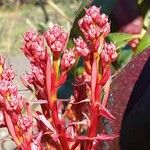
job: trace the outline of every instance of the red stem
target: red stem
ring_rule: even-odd
[[[91,90],[92,104],[90,110],[91,110],[90,115],[91,125],[88,132],[88,137],[95,137],[97,133],[97,129],[99,121],[98,110],[99,110],[95,103],[96,103],[95,98],[95,93],[97,82],[97,72],[98,74],[97,69],[98,71],[97,66],[97,59],[94,59],[92,66],[92,70],[91,81]],[[91,150],[93,142],[92,141],[88,141],[86,146],[86,150]]]
[[[69,145],[68,147],[67,139],[65,137],[65,132],[60,120],[59,120],[57,108],[57,100],[56,102],[57,96],[57,92],[56,88],[51,88],[52,83],[51,80],[51,76],[52,72],[51,67],[52,67],[51,65],[51,61],[49,56],[47,61],[46,76],[46,83],[47,93],[49,105],[50,108],[52,113],[52,117],[54,125],[57,130],[59,135],[60,135],[59,138],[61,145],[63,150],[69,150]],[[58,76],[58,68],[55,68],[56,67],[58,67],[55,59],[55,63],[54,67],[55,72],[56,78],[53,79],[55,79],[54,84],[56,84]]]

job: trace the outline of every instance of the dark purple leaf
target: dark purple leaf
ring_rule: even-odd
[[[150,78],[149,69],[146,68],[148,62],[149,64],[150,60],[150,49],[148,49],[136,57],[115,77],[111,85],[110,95],[109,100],[108,108],[112,114],[116,117],[116,120],[111,124],[114,134],[119,134],[121,127],[122,122],[125,112],[125,116],[127,116],[132,108],[138,101],[139,99],[142,95],[147,87],[150,83]],[[119,148],[118,141],[115,141],[111,148],[113,149],[111,150],[119,150]]]

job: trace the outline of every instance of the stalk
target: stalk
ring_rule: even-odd
[[[55,77],[53,83],[54,81],[54,86],[52,89],[51,84],[52,86],[51,75],[52,72],[51,67],[51,61],[49,56],[47,62],[47,66],[46,77],[47,93],[49,105],[50,108],[52,113],[52,119],[55,127],[57,131],[60,136],[59,137],[60,142],[63,150],[69,150],[69,146],[68,145],[66,137],[65,139],[65,135],[64,128],[62,126],[61,121],[58,116],[57,103],[57,88],[55,88],[55,85],[57,85],[59,71],[58,64],[58,60],[55,59],[54,62],[53,66],[54,72]]]
[[[97,129],[99,120],[98,111],[98,107],[96,105],[95,92],[97,81],[97,61],[95,58],[92,65],[92,69],[91,84],[91,91],[92,103],[90,114],[91,125],[88,132],[88,137],[95,137],[97,133]],[[86,150],[91,150],[93,142],[92,141],[88,141],[86,146]]]

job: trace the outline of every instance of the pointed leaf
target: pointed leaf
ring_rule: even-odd
[[[30,104],[47,104],[48,103],[47,100],[44,100],[41,99],[37,100],[29,101]]]
[[[20,79],[23,85],[32,92],[34,92],[34,90],[32,88],[24,78],[25,77],[21,76]]]
[[[55,129],[53,127],[51,124],[44,115],[37,111],[36,114],[36,118],[40,121],[49,129],[53,132],[56,133]]]
[[[107,38],[108,40],[109,41],[114,42],[117,46],[117,48],[120,48],[124,46],[132,39],[133,39],[133,36],[129,34],[125,33],[110,33]]]
[[[8,111],[4,110],[4,114],[7,126],[8,129],[14,141],[17,145],[18,146],[20,146],[20,143],[16,135],[13,123],[12,122],[11,118],[7,112]]]
[[[98,140],[112,140],[118,137],[118,135],[110,135],[102,134],[100,135],[99,135],[95,137],[79,136],[78,135],[77,139],[82,141],[83,140],[91,140],[89,141]]]
[[[150,34],[146,33],[145,35],[141,40],[138,45],[136,51],[135,49],[135,53],[136,55],[140,53],[145,49],[149,47],[150,47]]]

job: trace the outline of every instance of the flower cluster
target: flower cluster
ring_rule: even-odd
[[[82,37],[78,37],[80,38],[74,39],[75,47],[74,48],[77,53],[81,56],[85,58],[90,54],[90,49],[86,42],[84,41]]]
[[[67,40],[68,35],[66,35],[68,34],[64,32],[60,26],[56,25],[55,26],[44,33],[44,36],[50,49],[57,58],[61,52],[62,53],[65,48]]]
[[[86,13],[84,17],[79,20],[79,26],[82,32],[83,32],[86,39],[87,40],[91,41],[95,40],[101,36],[101,35],[105,37],[107,36],[110,31],[110,23],[108,21],[108,17],[104,14],[100,14],[100,9],[95,6],[92,6],[92,7],[86,10]]]
[[[44,61],[46,56],[46,54],[44,44],[44,38],[38,34],[33,31],[30,32],[27,32],[24,36],[24,44],[22,48],[23,51],[26,56],[31,62],[35,64],[35,63],[39,63],[40,65],[41,61]]]
[[[75,62],[75,55],[73,51],[71,50],[66,50],[63,55],[62,58],[61,63],[61,67],[62,71],[67,70],[73,66]]]
[[[30,117],[26,116],[22,116],[22,118],[21,116],[18,123],[21,128],[23,131],[27,131],[32,125],[32,119]]]
[[[106,65],[111,63],[112,62],[116,60],[118,54],[117,54],[116,50],[116,46],[112,43],[106,43],[105,41],[104,46],[101,54],[102,66],[104,66],[105,68]]]
[[[33,31],[27,33],[23,36],[24,40],[22,51],[29,60],[31,65],[31,73],[27,73],[22,80],[24,85],[35,94],[35,99],[29,102],[22,96],[19,94],[18,89],[13,83],[15,75],[11,67],[7,67],[5,64],[5,59],[0,55],[0,125],[3,125],[7,127],[18,149],[25,150],[58,149],[66,150],[73,149],[79,149],[94,150],[99,141],[106,140],[112,140],[118,136],[114,135],[107,135],[103,126],[99,126],[100,121],[103,117],[111,121],[112,121],[116,118],[107,110],[106,106],[108,98],[110,83],[109,81],[110,77],[110,69],[111,62],[115,61],[117,56],[116,47],[113,43],[106,43],[105,38],[110,31],[110,24],[106,15],[101,13],[99,8],[93,6],[86,10],[86,13],[84,17],[79,20],[79,26],[85,37],[80,36],[76,39],[74,39],[74,47],[66,49],[68,35],[57,25],[55,25],[47,31],[42,34],[39,34]],[[63,87],[70,69],[76,64],[76,60],[79,60],[79,56],[83,58],[84,68],[82,73],[78,76],[74,70],[73,93],[69,99],[58,99],[58,90]],[[37,104],[41,106],[41,111],[32,111],[32,104]],[[24,107],[25,115],[22,111]]]

